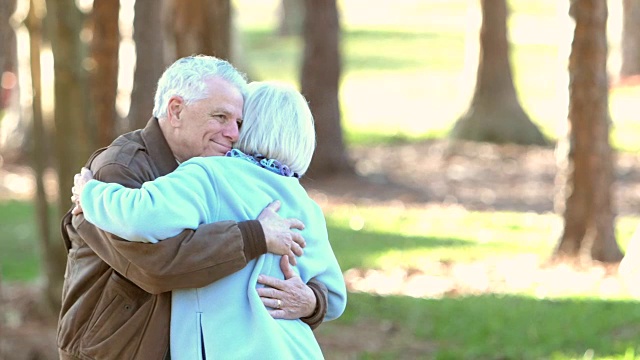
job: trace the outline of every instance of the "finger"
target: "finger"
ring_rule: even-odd
[[[85,167],[82,167],[81,170],[81,174],[83,175],[87,174],[91,174],[92,177],[92,173],[91,170]]]
[[[298,256],[302,256],[303,254],[303,249],[296,243],[292,243],[290,249],[290,254],[293,255]]]
[[[303,230],[305,227],[304,223],[298,219],[294,218],[290,218],[289,220],[288,218],[290,228],[294,229]]]
[[[258,283],[262,284],[269,287],[274,288],[271,289],[258,288],[259,294],[264,292],[264,296],[275,297],[269,295],[275,295],[275,292],[263,291],[266,290],[271,290],[276,289],[280,290],[284,288],[284,281],[271,276],[263,275],[258,276]]]
[[[286,311],[281,309],[276,309],[278,310],[269,310],[268,313],[275,319],[284,319],[286,316]]]
[[[276,299],[280,299],[284,298],[287,294],[286,292],[270,287],[262,287],[256,289],[259,296],[262,302],[267,306],[273,307],[272,300]]]
[[[290,250],[288,255],[282,255],[285,256],[288,258],[287,263],[289,263],[294,266],[297,265],[297,260],[295,254]]]
[[[289,263],[289,258],[287,255],[283,255],[281,259],[280,264],[281,269],[285,277],[285,280],[289,279],[295,276],[296,276],[296,274],[291,267]],[[294,265],[296,264],[291,264]]]
[[[269,209],[275,212],[276,212],[280,209],[281,205],[281,202],[278,200],[276,200],[272,202],[264,209]]]
[[[75,206],[72,210],[72,215],[76,215],[81,213],[81,212],[78,206]]]
[[[301,247],[305,247],[306,246],[306,242],[303,237],[299,232],[293,231],[291,233],[292,239],[295,243],[296,244]]]

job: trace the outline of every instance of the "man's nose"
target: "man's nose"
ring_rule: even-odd
[[[237,122],[230,122],[229,126],[226,126],[224,135],[230,139],[231,141],[235,143],[238,139],[239,135],[239,128]]]

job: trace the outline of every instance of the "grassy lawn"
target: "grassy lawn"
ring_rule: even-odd
[[[330,334],[348,327],[360,329],[359,324],[387,329],[387,336],[380,340],[380,344],[360,353],[346,350],[338,354],[327,354],[327,359],[355,358],[360,359],[548,359],[640,359],[640,347],[637,342],[640,331],[640,308],[637,302],[621,301],[604,301],[596,299],[535,299],[530,297],[489,295],[448,298],[437,300],[395,296],[380,296],[351,292],[346,314],[337,320],[324,324],[317,331],[321,340],[327,339]],[[363,337],[368,331],[362,326]]]
[[[598,292],[571,293],[540,297],[528,288],[516,294],[488,294],[473,296],[424,298],[351,292],[346,312],[340,319],[321,326],[317,333],[322,344],[331,344],[327,359],[579,359],[586,358],[609,359],[640,359],[640,348],[637,344],[640,333],[640,307],[636,301],[624,296],[602,299]],[[426,267],[436,261],[463,263],[495,257],[507,257],[525,254],[546,257],[554,247],[553,234],[560,220],[553,214],[467,212],[459,209],[401,208],[337,206],[326,213],[333,248],[344,271],[352,268],[387,269],[399,268],[428,271]],[[0,258],[3,280],[33,280],[38,272],[38,246],[32,220],[33,210],[30,204],[18,202],[0,203],[0,231],[4,236],[0,240]],[[378,329],[379,346],[369,347],[352,344],[344,350],[335,344],[353,331],[364,331],[357,343],[361,343],[370,329]],[[617,229],[623,248],[639,219],[632,217],[620,218]]]
[[[0,278],[4,281],[18,281],[33,280],[38,276],[40,268],[40,244],[39,244],[36,230],[35,213],[33,207],[30,203],[13,201],[9,202],[0,202]]]

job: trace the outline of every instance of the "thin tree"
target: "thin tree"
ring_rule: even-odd
[[[568,153],[564,162],[560,164],[557,183],[564,184],[559,203],[564,221],[564,229],[555,253],[556,258],[588,258],[605,262],[615,262],[623,259],[615,237],[612,198],[612,189],[614,180],[613,155],[609,140],[608,80],[606,67],[607,55],[606,25],[608,13],[606,1],[597,0],[579,0],[571,2],[570,13],[575,20],[575,27],[569,62],[569,127],[566,149]]]
[[[40,245],[45,262],[47,271],[52,268],[58,272],[56,264],[60,258],[49,258],[49,254],[57,254],[61,241],[60,237],[52,234],[49,204],[44,184],[45,170],[48,164],[48,138],[46,128],[44,124],[42,106],[41,64],[40,60],[42,41],[42,23],[45,13],[45,5],[43,0],[30,0],[29,11],[25,20],[25,24],[29,33],[30,65],[33,96],[32,101],[32,148],[31,161],[36,183],[36,192],[34,201]],[[57,293],[59,284],[54,279],[47,277],[46,297],[47,304],[57,311],[57,303],[50,300]]]
[[[278,13],[278,24],[277,33],[281,36],[290,36],[301,35],[304,17],[304,2],[299,0],[281,0],[279,4]]]
[[[229,0],[194,0],[190,1],[176,0],[170,0],[169,8],[165,15],[165,22],[169,28],[169,38],[168,45],[172,48],[176,58],[197,54],[210,55],[225,59],[229,59],[231,55],[231,5]]]
[[[134,31],[133,35],[136,51],[136,63],[133,87],[131,95],[131,102],[128,117],[129,130],[143,128],[151,116],[153,108],[153,99],[157,82],[165,68],[164,57],[164,43],[162,35],[163,28],[162,23],[161,8],[156,0],[135,0]]]
[[[482,20],[480,35],[480,53],[475,90],[468,111],[457,120],[450,136],[454,139],[500,143],[512,143],[528,145],[546,145],[547,141],[541,132],[524,111],[518,99],[513,81],[511,65],[509,58],[510,47],[507,35],[507,23],[508,11],[506,0],[481,0]]]
[[[305,0],[305,18],[303,31],[304,43],[304,52],[301,70],[301,91],[308,101],[314,118],[317,137],[317,147],[308,173],[313,177],[327,176],[339,172],[351,171],[351,165],[348,160],[343,139],[339,98],[339,87],[341,71],[340,36],[340,26],[338,9],[335,0]]]
[[[55,135],[55,155],[58,180],[58,212],[59,218],[70,209],[69,193],[73,185],[73,178],[95,147],[89,125],[89,105],[90,101],[89,90],[89,74],[85,67],[88,52],[87,45],[82,42],[79,35],[84,25],[84,17],[73,1],[61,0],[48,0],[47,17],[49,17],[51,45],[54,58],[55,96],[54,111]],[[49,300],[59,308],[67,253],[60,238],[46,255],[46,275],[50,281],[49,292]]]
[[[11,24],[11,17],[15,10],[16,4],[16,0],[5,0],[0,2],[0,81],[5,83],[0,83],[0,115],[2,114],[1,110],[8,105],[9,96],[7,87],[10,86],[9,81],[9,73],[14,74],[11,79],[18,79],[15,75],[16,67],[16,39],[14,30]]]
[[[621,46],[622,48],[622,60],[620,72],[620,80],[623,82],[632,77],[640,77],[640,0],[623,0],[623,15],[622,38]]]
[[[93,34],[91,44],[91,56],[93,63],[91,85],[95,117],[97,125],[97,136],[98,146],[108,146],[116,136],[116,125],[117,115],[115,106],[116,102],[118,73],[118,59],[120,36],[118,23],[119,17],[119,1],[107,0],[94,0],[92,14]]]

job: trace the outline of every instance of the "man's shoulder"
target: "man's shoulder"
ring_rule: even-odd
[[[135,159],[142,156],[147,157],[147,149],[142,139],[140,129],[132,132],[121,135],[116,139],[105,149],[98,154],[93,161],[91,168],[95,171],[105,166],[114,164],[129,167]]]

